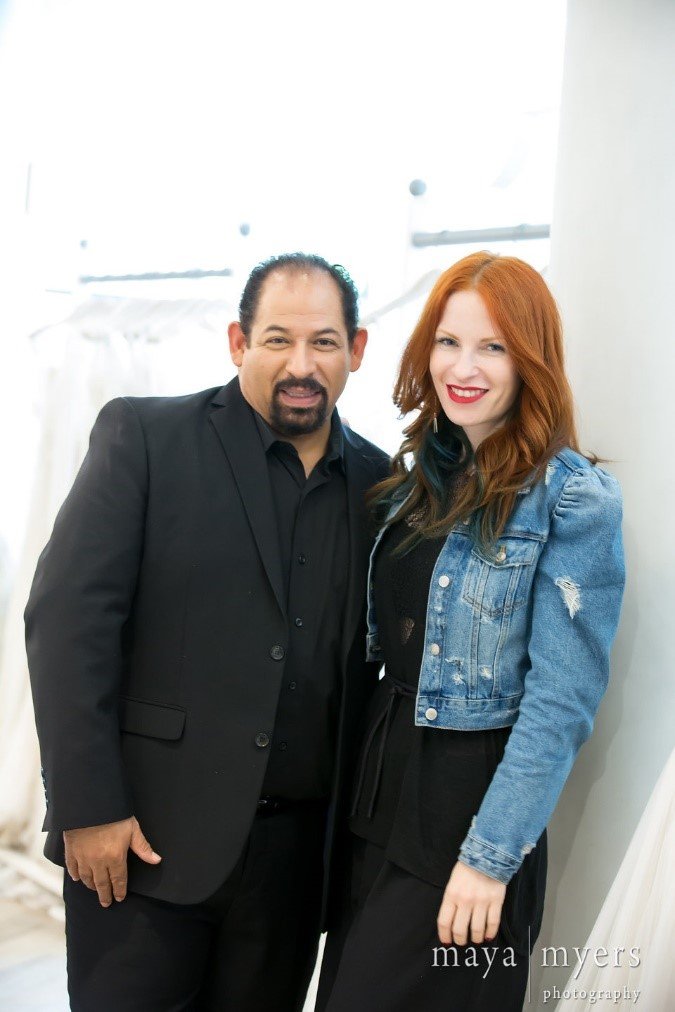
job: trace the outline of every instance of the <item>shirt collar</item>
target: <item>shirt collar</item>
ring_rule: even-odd
[[[342,425],[337,410],[334,409],[331,419],[331,427],[326,452],[321,462],[328,466],[335,461],[344,473],[345,468],[344,461],[344,437]],[[295,449],[289,441],[285,440],[276,433],[267,422],[255,409],[251,408],[261,440],[266,455],[276,444],[284,444]]]

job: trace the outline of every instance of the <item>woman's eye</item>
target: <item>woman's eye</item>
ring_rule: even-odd
[[[436,337],[436,342],[441,345],[448,346],[455,346],[457,343],[455,339],[450,337],[442,336]]]
[[[505,347],[498,343],[493,342],[487,346],[489,350],[493,350],[502,352],[505,351]]]

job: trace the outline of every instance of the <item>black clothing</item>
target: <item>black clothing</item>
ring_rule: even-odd
[[[435,925],[444,890],[408,873],[386,858],[384,849],[354,835],[342,926],[327,936],[315,1012],[522,1012],[528,976],[528,953],[532,951],[540,925],[529,920],[545,888],[546,848],[544,839],[527,857],[507,888],[500,925],[495,939],[484,946],[441,946]]]
[[[263,794],[296,800],[327,797],[330,793],[340,692],[340,644],[348,580],[349,544],[343,434],[337,411],[333,415],[327,453],[307,478],[295,446],[277,436],[261,416],[253,412],[266,457],[276,515],[288,625],[288,649],[276,714],[266,773],[262,788]]]
[[[403,556],[393,552],[411,530],[400,522],[383,534],[374,565],[374,604],[387,672],[372,697],[354,792],[350,825],[353,834],[337,928],[328,938],[323,961],[317,1012],[472,1012],[521,1012],[527,978],[527,952],[536,940],[541,925],[546,873],[546,832],[508,885],[498,937],[487,948],[499,947],[489,974],[483,977],[488,961],[481,955],[476,968],[460,960],[459,967],[432,966],[434,946],[440,946],[435,924],[445,889],[463,841],[502,756],[511,728],[470,731],[416,727],[414,723],[416,693],[424,643],[429,584],[444,539],[423,540]],[[522,955],[516,967],[504,967],[503,946],[512,946]]]
[[[196,904],[213,895],[231,873],[248,837],[265,777],[281,686],[285,683],[290,637],[277,521],[267,461],[252,412],[235,379],[226,386],[183,397],[118,398],[103,407],[92,433],[89,451],[40,558],[26,612],[28,656],[48,801],[46,856],[63,864],[62,830],[119,821],[134,815],[163,862],[153,867],[129,855],[129,890],[173,903]],[[325,846],[325,868],[332,867],[336,824],[345,806],[343,785],[351,781],[357,724],[377,677],[377,666],[364,661],[366,573],[371,542],[364,498],[366,490],[388,473],[387,456],[349,429],[343,430],[349,547],[348,588],[339,649],[340,705]]]
[[[99,905],[97,894],[65,875],[66,925],[69,991],[73,1012],[248,1012],[300,1012],[316,958],[319,930],[325,802],[295,804],[282,813],[255,817],[245,846],[226,882],[202,903],[178,905],[132,893],[106,910]],[[195,847],[195,862],[199,861],[199,849]]]
[[[425,539],[404,555],[394,555],[394,551],[412,531],[401,521],[385,532],[378,548],[374,571],[374,601],[382,650],[387,660],[386,673],[392,678],[380,681],[369,705],[367,728],[376,729],[379,715],[389,711],[389,724],[374,738],[371,749],[366,736],[360,760],[361,791],[357,782],[349,828],[356,834],[382,847],[386,847],[393,828],[399,796],[411,750],[417,736],[414,724],[415,702],[424,642],[428,591],[431,575],[445,538]],[[376,777],[377,760],[383,741],[387,741],[380,776]],[[407,694],[401,686],[409,686]]]
[[[379,683],[369,706],[370,728],[376,725],[384,707],[391,708],[388,729],[381,720],[382,733],[375,733],[370,749],[366,738],[361,759],[362,788],[355,800],[358,804],[349,824],[353,832],[386,850],[388,859],[428,882],[444,888],[459,853],[459,849],[503,753],[511,728],[473,731],[415,727],[415,701],[424,642],[428,589],[435,564],[445,539],[424,539],[403,556],[393,553],[410,531],[405,523],[398,523],[385,533],[377,553],[374,572],[375,609],[386,668],[396,681],[385,678]],[[378,777],[378,759],[386,730],[386,741]],[[396,682],[409,686],[409,692],[396,691]],[[368,810],[374,796],[375,801],[370,818]]]

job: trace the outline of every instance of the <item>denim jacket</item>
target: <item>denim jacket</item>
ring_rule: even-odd
[[[479,551],[461,523],[452,528],[439,555],[431,579],[427,609],[425,639],[416,704],[415,725],[438,729],[483,729],[513,726],[504,754],[461,848],[459,858],[463,863],[507,883],[536,844],[550,818],[579,749],[591,733],[595,713],[608,682],[610,649],[618,624],[624,581],[624,563],[621,530],[622,500],[618,480],[568,447],[551,458],[543,478],[521,493],[491,557]],[[384,528],[379,533],[371,554],[368,593],[368,659],[381,662],[373,589],[373,562]],[[400,501],[391,506],[387,521],[400,509]]]

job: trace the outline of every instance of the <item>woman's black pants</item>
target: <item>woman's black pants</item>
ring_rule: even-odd
[[[521,1012],[526,993],[529,955],[539,933],[546,874],[546,836],[545,832],[507,887],[500,928],[494,941],[485,945],[443,946],[438,939],[436,921],[444,890],[421,880],[385,859],[385,850],[353,835],[349,881],[337,927],[328,933],[315,1012]]]

